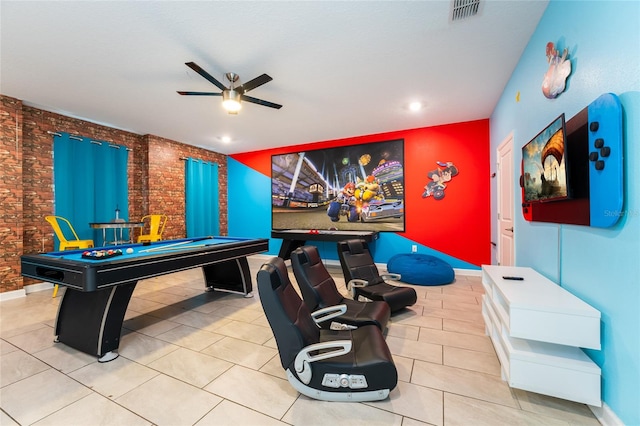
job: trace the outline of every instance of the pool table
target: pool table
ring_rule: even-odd
[[[122,250],[123,254],[108,258],[87,258],[82,255],[88,249],[63,251],[21,256],[22,275],[67,287],[60,303],[55,325],[55,339],[84,352],[97,355],[100,362],[106,362],[116,358],[124,316],[132,294],[138,281],[153,277],[193,268],[201,267],[204,274],[206,291],[217,290],[242,294],[246,297],[252,296],[252,281],[246,256],[268,251],[268,239],[255,239],[224,237],[204,237],[162,241],[144,244],[129,244],[98,248],[92,250],[117,249]]]

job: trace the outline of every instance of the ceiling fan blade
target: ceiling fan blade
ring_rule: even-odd
[[[263,74],[243,84],[235,89],[243,93],[245,93],[260,86],[273,80],[268,74]]]
[[[181,91],[177,91],[178,94],[183,95],[187,95],[206,96],[221,96],[222,94],[223,93],[203,92]]]
[[[193,62],[187,62],[186,65],[203,77],[213,84],[221,90],[226,90],[227,88],[220,82],[204,70],[199,66]]]
[[[277,104],[267,101],[248,96],[244,95],[241,95],[241,99],[244,101],[257,104],[268,107],[278,109],[282,108],[282,105]]]

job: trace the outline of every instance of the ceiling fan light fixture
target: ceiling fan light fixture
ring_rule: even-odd
[[[181,95],[200,96],[223,96],[223,106],[229,114],[237,115],[241,108],[241,100],[252,103],[276,109],[282,108],[282,105],[248,96],[245,96],[246,92],[253,90],[273,80],[269,75],[263,74],[242,84],[235,87],[235,83],[239,81],[239,76],[234,73],[226,73],[225,76],[230,83],[229,88],[219,81],[193,62],[187,62],[186,65],[198,74],[222,91],[220,92],[180,91],[176,92]]]
[[[423,107],[423,105],[422,103],[418,101],[413,101],[415,102],[411,102],[408,106],[411,111],[416,112],[420,111]]]
[[[237,114],[242,107],[240,102],[241,98],[240,93],[232,89],[224,90],[222,94],[223,98],[222,104],[226,111],[230,114]]]

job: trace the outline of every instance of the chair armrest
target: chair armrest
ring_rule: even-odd
[[[328,320],[330,320],[344,314],[347,310],[347,306],[344,304],[339,305],[331,306],[314,311],[310,314],[312,318],[317,325]]]
[[[335,341],[323,342],[313,344],[304,348],[297,354],[294,362],[294,366],[299,378],[304,384],[308,384],[311,380],[312,374],[311,363],[318,361],[343,355],[349,353],[352,348],[352,342],[349,340],[337,340]],[[310,352],[320,351],[322,350],[331,350],[327,352],[323,352],[313,355]]]
[[[347,284],[347,289],[350,290],[351,290],[352,287],[364,287],[368,285],[368,281],[361,279],[351,279]]]
[[[380,277],[384,280],[386,281],[387,279],[392,280],[400,280],[401,278],[401,274],[395,273],[388,273],[386,274],[381,274]]]
[[[351,296],[351,298],[355,300],[356,298],[356,293],[355,288],[360,288],[365,287],[368,285],[368,281],[361,279],[350,279],[352,280],[348,281],[346,286],[348,291]]]

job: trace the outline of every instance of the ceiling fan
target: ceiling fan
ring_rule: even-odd
[[[180,95],[211,96],[223,96],[223,105],[229,114],[237,114],[241,107],[241,101],[249,102],[276,109],[280,109],[282,105],[259,99],[245,95],[245,93],[273,80],[269,75],[263,74],[243,84],[233,87],[240,77],[236,74],[230,72],[225,75],[230,84],[228,88],[193,62],[187,62],[186,65],[217,87],[223,91],[219,93],[209,92],[177,91]]]

